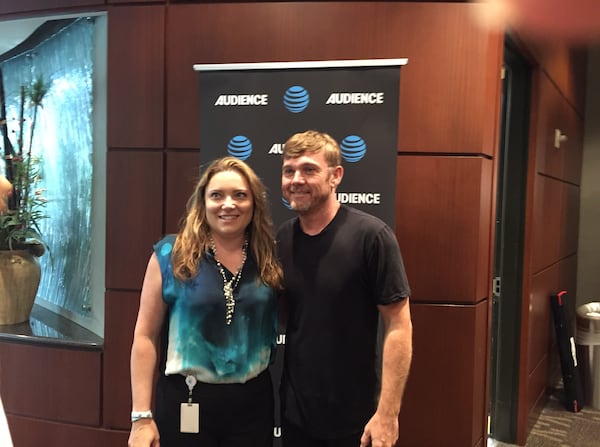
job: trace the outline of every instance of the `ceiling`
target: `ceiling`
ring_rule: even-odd
[[[45,22],[50,17],[44,17],[40,18],[36,18],[4,21],[0,21],[0,54],[3,54],[22,42],[39,26]]]

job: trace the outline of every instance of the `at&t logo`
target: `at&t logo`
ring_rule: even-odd
[[[310,96],[308,92],[304,87],[300,86],[292,86],[286,90],[283,99],[283,103],[287,110],[293,113],[299,113],[303,111],[308,107],[310,100]]]
[[[360,161],[366,154],[367,150],[367,146],[364,140],[360,136],[356,135],[349,135],[343,139],[340,145],[343,160],[347,162],[354,163]]]
[[[237,135],[232,138],[229,142],[227,148],[228,154],[241,160],[245,160],[251,156],[253,147],[251,142],[246,136],[242,135]]]

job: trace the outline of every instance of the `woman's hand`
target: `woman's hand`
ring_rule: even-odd
[[[152,419],[141,419],[131,424],[132,426],[128,442],[128,447],[160,447],[159,436],[158,429],[154,420]]]

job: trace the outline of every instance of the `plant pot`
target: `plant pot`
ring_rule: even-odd
[[[7,325],[20,323],[28,321],[38,289],[41,276],[41,269],[38,258],[27,250],[16,250],[10,251],[4,250],[0,250],[0,325]]]

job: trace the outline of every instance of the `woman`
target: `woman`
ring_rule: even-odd
[[[12,447],[12,442],[1,398],[0,399],[0,445],[8,447]],[[8,198],[12,192],[12,185],[4,176],[0,174],[0,214],[7,210],[7,202]]]
[[[272,226],[264,186],[249,166],[236,158],[226,157],[215,161],[204,172],[187,204],[187,214],[177,235],[169,235],[157,243],[148,264],[142,290],[131,356],[132,406],[132,427],[129,439],[129,447],[150,446],[271,446],[273,430],[273,393],[268,367],[275,353],[277,330],[277,293],[281,286],[282,274],[274,253]],[[168,323],[166,362],[162,364],[154,398],[156,414],[151,413],[153,378],[160,352],[159,343],[160,335],[165,319]]]

